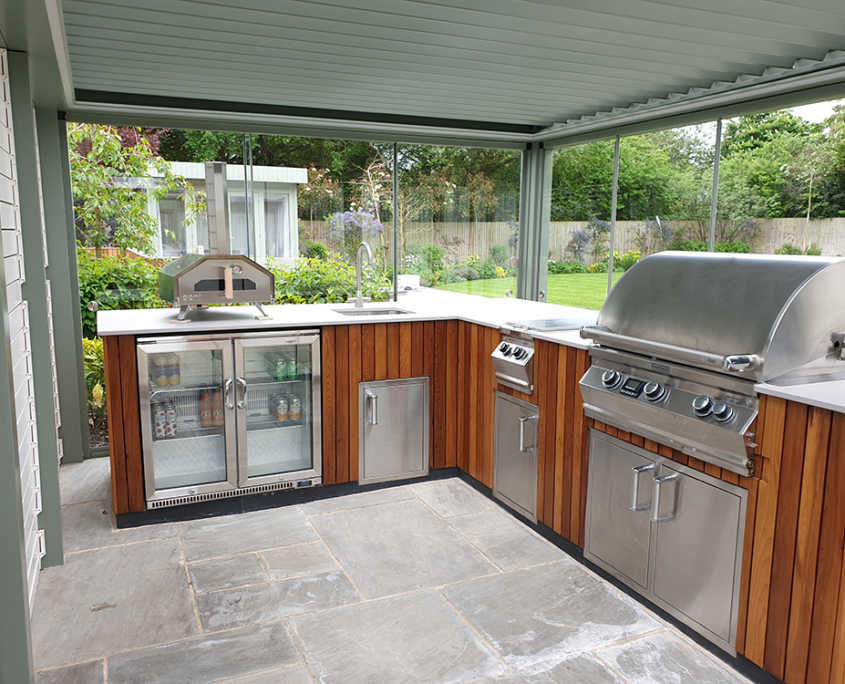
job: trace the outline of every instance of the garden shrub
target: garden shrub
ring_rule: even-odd
[[[801,249],[795,246],[790,243],[786,243],[781,247],[774,250],[774,254],[779,255],[802,255],[803,253]],[[813,250],[818,252],[817,256],[820,254],[820,250]],[[808,255],[811,252],[808,250]]]
[[[751,248],[745,241],[728,241],[726,242],[717,242],[714,247],[714,251],[720,253],[751,253]]]
[[[282,267],[271,260],[267,268],[274,274],[276,286],[276,304],[325,303],[339,303],[346,302],[348,297],[356,294],[355,266],[339,260],[304,259],[291,268]],[[362,293],[375,301],[386,301],[392,285],[379,270],[367,265],[363,270],[362,285]]]
[[[688,240],[677,238],[669,245],[669,249],[673,251],[696,251],[703,252],[707,251],[707,243],[697,240]]]
[[[564,274],[583,273],[587,272],[587,266],[583,262],[577,261],[549,261],[548,270],[550,275]]]
[[[450,269],[451,272],[459,277],[464,280],[477,280],[481,277],[479,273],[476,269],[466,266]]]
[[[504,267],[507,265],[508,255],[507,247],[503,245],[494,245],[489,248],[489,258],[498,266]]]
[[[98,310],[161,308],[168,306],[158,295],[158,276],[159,266],[141,259],[124,256],[105,256],[98,259],[86,249],[79,249],[77,253],[83,336],[87,338],[96,338],[96,312],[88,309],[89,302],[96,302]]]
[[[811,248],[807,250],[806,254],[810,256],[821,256],[822,252],[821,249],[815,248]]]
[[[314,258],[324,260],[328,258],[328,250],[325,244],[321,242],[308,240],[304,244],[300,250],[302,255],[307,258]]]
[[[103,433],[107,428],[107,415],[105,393],[105,385],[103,343],[102,338],[82,339],[83,349],[83,359],[88,409],[88,419],[92,432]]]
[[[491,259],[485,259],[476,265],[475,268],[478,272],[480,279],[493,279],[496,275],[496,265]]]
[[[444,266],[443,261],[445,254],[444,248],[434,244],[428,244],[423,247],[421,255],[425,268],[430,271],[434,272],[442,270]]]

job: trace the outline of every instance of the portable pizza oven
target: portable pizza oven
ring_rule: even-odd
[[[222,162],[207,162],[205,166],[210,254],[187,254],[167,264],[159,273],[159,293],[161,298],[180,308],[180,312],[174,322],[185,322],[191,307],[204,307],[214,304],[248,303],[257,306],[261,315],[257,317],[261,320],[269,318],[262,304],[275,301],[275,279],[270,271],[244,255],[230,254],[231,248],[228,211],[228,196],[226,172],[226,164]]]

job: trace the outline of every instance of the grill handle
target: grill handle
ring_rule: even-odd
[[[234,298],[233,289],[233,270],[231,266],[224,268],[224,296],[226,300],[231,300]]]
[[[734,354],[725,356],[619,334],[608,331],[602,326],[586,326],[581,328],[580,333],[581,338],[594,340],[600,344],[650,356],[654,356],[731,373],[742,373],[759,369],[761,359],[755,354]]]
[[[651,501],[645,504],[639,504],[639,496],[640,474],[645,472],[654,470],[656,466],[656,462],[650,462],[632,468],[633,479],[632,480],[632,489],[631,504],[628,509],[635,512],[642,511],[648,511],[651,507]]]
[[[653,477],[653,509],[651,519],[652,522],[661,523],[673,520],[677,514],[677,507],[678,497],[676,492],[673,508],[671,513],[663,516],[659,515],[661,487],[663,483],[675,480],[679,477],[678,473],[667,474]]]

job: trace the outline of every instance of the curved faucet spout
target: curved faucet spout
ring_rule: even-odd
[[[356,261],[356,280],[357,290],[355,306],[357,308],[363,308],[362,281],[362,253],[365,248],[368,256],[368,263],[372,263],[373,259],[373,255],[371,249],[367,243],[362,241],[357,248]]]

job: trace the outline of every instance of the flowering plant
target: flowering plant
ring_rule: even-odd
[[[328,224],[330,236],[338,251],[349,261],[354,261],[358,245],[363,241],[369,241],[376,238],[384,232],[384,226],[375,214],[360,208],[344,212],[337,212],[330,217]]]

